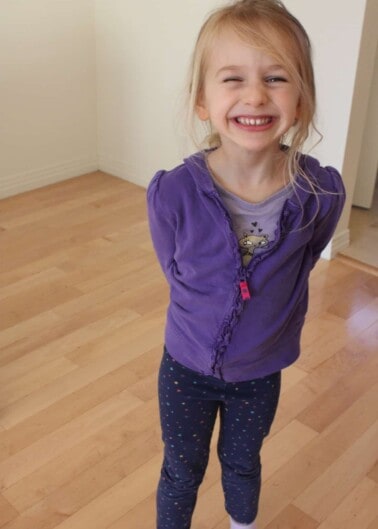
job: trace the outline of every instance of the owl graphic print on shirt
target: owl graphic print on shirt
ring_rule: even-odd
[[[239,246],[244,266],[247,266],[253,257],[256,249],[261,249],[267,246],[269,242],[269,234],[263,234],[263,228],[261,228],[258,222],[254,221],[255,222],[251,222],[251,228],[249,232],[245,232],[242,238],[239,239]]]
[[[247,202],[234,194],[215,183],[221,199],[230,216],[233,229],[236,235],[243,264],[246,267],[257,255],[262,253],[269,249],[277,236],[277,230],[282,209],[285,202],[292,194],[292,188],[290,184],[281,189],[263,201],[256,203]]]

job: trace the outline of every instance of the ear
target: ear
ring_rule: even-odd
[[[294,127],[298,124],[299,119],[300,115],[300,107],[298,106],[296,110],[295,115],[293,122],[291,126]]]
[[[209,118],[209,114],[205,104],[202,97],[201,97],[198,102],[196,106],[196,111],[198,118],[202,121],[207,121]]]

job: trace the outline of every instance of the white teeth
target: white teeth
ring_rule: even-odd
[[[252,118],[240,117],[241,118],[237,118],[237,120],[240,124],[250,126],[259,126],[267,124],[271,121],[271,118],[255,118],[257,119]]]

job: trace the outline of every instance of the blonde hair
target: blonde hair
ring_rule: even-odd
[[[314,122],[316,99],[311,46],[310,40],[305,30],[299,21],[288,11],[280,0],[238,0],[227,6],[216,10],[210,15],[201,28],[194,50],[190,69],[188,115],[191,136],[198,147],[199,143],[196,138],[195,125],[196,109],[203,91],[208,58],[215,39],[225,30],[232,30],[244,41],[272,56],[287,70],[299,92],[299,110],[297,123],[290,133],[290,138],[281,138],[287,152],[286,163],[286,173],[292,183],[295,184],[295,175],[299,173],[308,180],[299,165],[299,156],[304,143],[310,133],[311,129],[317,131]],[[212,131],[209,123],[210,128],[204,142],[207,147],[218,147],[220,143],[220,136]],[[311,188],[314,192],[314,185],[310,181]]]

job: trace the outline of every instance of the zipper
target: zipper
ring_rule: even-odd
[[[243,264],[242,258],[240,251],[236,234],[233,230],[231,218],[228,212],[219,198],[216,192],[210,194],[221,211],[227,220],[230,231],[230,234],[233,238],[232,243],[235,247],[235,257],[237,252],[239,258],[238,281],[238,288],[231,307],[231,315],[238,311],[237,318],[239,317],[245,303],[252,299],[252,294],[248,283],[248,279],[256,267],[262,260],[273,252],[281,242],[282,228],[283,221],[286,217],[288,213],[284,205],[278,224],[278,228],[276,232],[276,238],[271,247],[263,253],[253,258],[246,268]],[[221,379],[223,379],[222,366],[221,360],[223,356],[224,350],[228,344],[224,344],[220,339],[215,349],[215,356],[212,358],[211,369],[215,376],[217,369]],[[232,324],[232,328],[228,329],[228,335],[232,333],[233,328],[236,324]],[[238,298],[241,299],[241,304],[239,307]],[[223,326],[223,331],[228,327]]]
[[[241,266],[239,279],[239,283],[240,293],[243,301],[249,301],[252,297],[252,295],[248,283],[248,279],[251,274],[255,270],[256,266],[273,252],[274,252],[281,242],[283,227],[283,223],[289,213],[284,206],[279,219],[277,228],[275,232],[275,239],[272,244],[269,248],[259,255],[253,258],[247,267]]]
[[[239,243],[236,235],[233,229],[232,222],[230,215],[220,199],[218,194],[216,191],[209,194],[213,199],[220,210],[221,210],[227,221],[230,232],[230,235],[232,239],[232,245],[235,255],[238,259],[238,276],[239,280],[238,291],[238,295],[240,295],[243,301],[249,301],[252,297],[251,292],[248,283],[248,278],[251,272],[243,265],[242,256],[240,252]],[[231,309],[233,311],[237,303],[237,299],[234,299]],[[256,260],[257,261],[261,260],[258,257]]]
[[[237,277],[240,277],[237,291],[234,293],[232,303],[228,312],[229,318],[235,311],[238,304],[238,300],[243,287],[244,296],[250,297],[245,267],[243,265],[237,238],[232,226],[232,221],[230,216],[219,197],[218,193],[215,191],[209,194],[222,214],[227,223],[229,231],[229,240],[236,260],[238,257]],[[225,316],[224,323],[221,329],[222,333],[218,338],[217,342],[214,346],[214,355],[211,362],[211,369],[214,376],[216,376],[218,371],[218,375],[223,381],[222,365],[221,360],[227,346],[224,342],[225,337],[230,333]]]
[[[251,299],[251,294],[247,280],[247,274],[245,269],[243,266],[243,269],[241,273],[239,284],[240,291],[243,301],[247,301]]]

